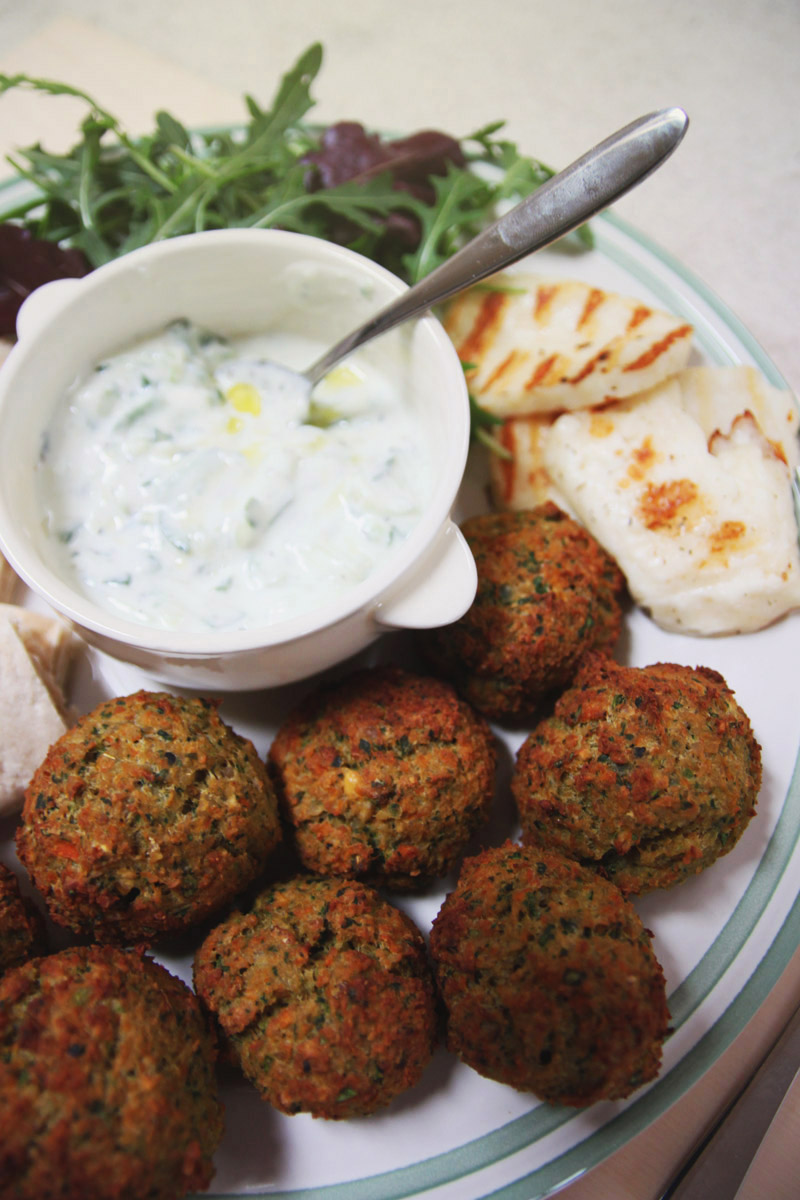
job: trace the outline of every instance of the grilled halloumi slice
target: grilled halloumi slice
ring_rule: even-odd
[[[687,366],[693,327],[674,316],[640,302],[577,281],[548,279],[519,272],[507,272],[469,289],[449,304],[443,322],[465,368],[470,390],[480,405],[498,417],[586,408],[641,392]]]
[[[678,373],[681,407],[695,419],[708,438],[718,431],[729,432],[736,417],[750,411],[764,436],[775,445],[790,466],[797,454],[797,408],[790,394],[765,385],[763,377],[756,369],[744,366],[735,368],[696,367]],[[547,441],[550,431],[560,414],[535,414],[505,419],[493,432],[493,438],[505,449],[506,455],[490,454],[489,468],[492,497],[496,507],[512,510],[530,509],[549,499],[570,512],[568,499],[561,493],[550,473],[547,460]],[[589,427],[601,436],[606,428],[608,405],[594,411],[594,418]]]
[[[498,508],[510,510],[531,509],[549,500],[571,515],[568,503],[557,487],[546,464],[546,446],[550,431],[557,418],[557,414],[532,414],[525,416],[508,418],[499,426],[493,429],[492,436],[506,452],[506,458],[495,452],[489,455],[489,473],[492,498]]]
[[[798,413],[792,394],[770,386],[753,368],[692,368],[639,396],[596,412],[567,413],[550,426],[544,449],[544,466],[576,516],[619,563],[634,599],[668,630],[704,635],[743,632],[761,628],[800,604],[800,557],[790,475],[798,464]]]

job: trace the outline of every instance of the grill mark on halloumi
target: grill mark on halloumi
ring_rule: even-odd
[[[648,347],[646,351],[635,360],[621,368],[627,372],[641,370],[652,365],[661,356],[677,341],[682,338],[691,338],[693,331],[692,326],[687,324],[673,330],[664,338]]]
[[[536,290],[533,316],[539,323],[543,322],[553,299],[557,292],[557,285],[539,285]]]
[[[736,520],[726,520],[721,523],[719,527],[711,531],[708,540],[711,555],[718,556],[727,555],[728,552],[737,548],[734,543],[742,544],[747,532],[747,527],[743,522]]]
[[[643,322],[649,318],[652,313],[651,309],[644,305],[640,305],[635,308],[627,327],[627,331],[630,332]]]
[[[647,483],[638,503],[638,515],[645,527],[650,530],[668,530],[675,533],[680,532],[687,521],[690,507],[697,504],[699,497],[698,488],[693,480],[684,478],[665,481],[661,484]]]
[[[502,508],[509,508],[512,504],[515,482],[518,471],[518,459],[512,421],[507,421],[502,424],[496,436],[499,443],[507,452],[510,458],[504,458],[498,455],[492,455],[492,481],[496,500]]]
[[[479,284],[448,305],[443,323],[468,371],[470,390],[476,401],[490,413],[501,417],[593,407],[606,401],[620,400],[659,382],[685,366],[690,350],[691,327],[671,315],[642,303],[574,280],[546,279],[514,271],[495,276],[491,292]]]
[[[639,446],[635,448],[631,456],[631,462],[628,467],[627,474],[630,479],[637,482],[642,481],[657,460],[657,454],[650,437],[646,437]],[[613,425],[607,435],[608,437],[613,431]]]
[[[488,292],[484,296],[476,317],[475,321],[466,338],[458,347],[458,353],[461,360],[465,362],[470,362],[481,354],[492,331],[498,324],[502,318],[504,308],[507,302],[507,296],[500,292]]]
[[[599,364],[607,362],[611,356],[609,350],[603,349],[585,364],[581,370],[569,378],[569,382],[573,384],[577,384],[590,375],[596,368]]]
[[[524,385],[525,390],[530,390],[545,382],[550,375],[559,357],[553,354],[548,357],[539,363],[533,373]]]
[[[522,357],[517,351],[512,350],[509,354],[499,365],[487,381],[487,386],[491,386],[498,381],[507,370]]]
[[[606,295],[601,289],[593,288],[590,292],[583,311],[577,325],[578,330],[583,328],[597,308],[605,301]]]

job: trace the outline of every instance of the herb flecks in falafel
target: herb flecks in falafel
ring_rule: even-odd
[[[613,884],[564,856],[541,848],[518,846],[509,842],[465,861],[455,890],[446,899],[431,929],[431,953],[435,973],[447,1012],[447,1046],[480,1074],[553,1103],[577,1106],[624,1098],[657,1075],[668,1022],[664,977],[647,933],[633,907]]]
[[[423,885],[449,871],[473,834],[486,822],[493,793],[496,744],[487,723],[445,682],[388,666],[356,671],[339,682],[313,693],[285,722],[272,745],[268,759],[291,834],[304,866],[317,875],[360,877],[400,889]]]
[[[436,1033],[434,986],[422,935],[409,918],[367,886],[357,881],[299,878],[262,891],[249,912],[232,914],[208,936],[195,957],[194,977],[197,994],[216,1017],[240,1067],[265,1099],[287,1115],[306,1111],[317,1117],[341,1119],[370,1114],[418,1082],[433,1052]]]
[[[44,918],[32,902],[22,895],[16,876],[9,868],[0,863],[0,976],[5,971],[47,951],[47,940]]]
[[[107,1200],[172,1200],[208,1186],[213,1174],[212,1157],[223,1135],[223,1117],[214,1072],[215,1046],[199,1002],[188,987],[156,963],[132,949],[94,946],[70,949],[29,962],[4,974],[0,985],[0,1195],[21,1200],[100,1198]]]
[[[761,780],[761,752],[748,719],[721,675],[712,669],[660,663],[640,668],[620,665],[602,655],[588,656],[570,689],[561,696],[552,715],[537,725],[519,750],[512,786],[526,842],[550,845],[602,870],[629,895],[672,886],[703,870],[736,845],[754,813]]]
[[[220,719],[217,701],[142,691],[101,703],[54,743],[27,789],[16,849],[56,922],[99,941],[141,943],[195,924],[220,909],[257,877],[280,836],[277,802],[269,777],[251,742],[237,734]]]
[[[625,584],[617,565],[585,529],[549,501],[530,511],[487,513],[468,519],[461,527],[475,559],[479,586],[472,606],[459,621],[421,635],[421,645],[436,670],[452,681],[463,696],[488,717],[501,721],[529,715],[548,692],[569,684],[584,653],[597,647],[611,649],[620,632]]]

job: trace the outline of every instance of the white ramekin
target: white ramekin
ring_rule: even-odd
[[[0,371],[0,548],[27,584],[77,629],[88,642],[170,684],[234,691],[275,686],[306,677],[356,653],[387,629],[432,627],[458,619],[471,603],[477,585],[474,561],[450,514],[465,470],[469,441],[469,410],[463,371],[451,342],[434,317],[425,317],[381,337],[364,350],[385,364],[408,362],[410,395],[438,470],[434,489],[421,520],[395,552],[362,583],[318,610],[264,627],[229,633],[165,631],[117,619],[75,590],[51,567],[35,487],[35,472],[43,432],[56,403],[72,382],[105,356],[181,317],[226,335],[287,327],[331,343],[404,290],[401,280],[358,254],[318,239],[283,231],[225,230],[185,236],[144,247],[99,268],[82,279],[58,281],[36,290],[24,304],[18,318],[18,341]]]

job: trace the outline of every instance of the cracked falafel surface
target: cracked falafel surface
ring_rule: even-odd
[[[644,667],[623,666],[603,655],[588,656],[571,687],[558,700],[553,715],[538,723],[519,750],[512,786],[526,842],[554,846],[586,864],[596,865],[628,895],[673,886],[706,868],[734,847],[753,816],[761,781],[761,751],[749,721],[721,674],[711,669],[663,662]]]
[[[436,1023],[433,982],[422,935],[408,917],[360,881],[305,878],[280,883],[260,893],[249,913],[233,913],[208,935],[195,958],[194,975],[196,993],[215,1016],[241,1068],[263,1097],[284,1113],[308,1112],[317,1117],[341,1119],[370,1114],[419,1081],[434,1050]]]
[[[280,836],[277,802],[265,768],[251,742],[236,733],[219,718],[217,701],[143,691],[103,702],[82,718],[53,745],[28,786],[17,841],[17,851],[56,922],[99,941],[130,943],[149,942],[168,932],[185,929],[217,911],[259,874]]]

